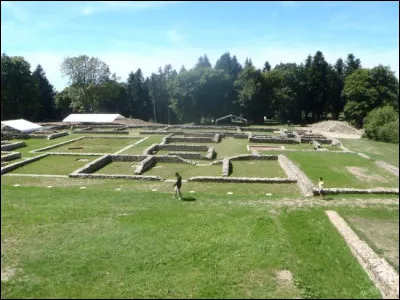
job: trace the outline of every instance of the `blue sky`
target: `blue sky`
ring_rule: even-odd
[[[207,54],[212,64],[226,51],[236,56],[241,64],[249,56],[256,67],[261,67],[267,59],[273,67],[280,62],[303,62],[308,54],[312,55],[318,50],[322,51],[327,61],[332,64],[341,56],[344,60],[349,52],[361,60],[363,67],[373,67],[379,64],[388,65],[399,75],[399,5],[398,1],[386,2],[304,2],[300,1],[270,2],[229,1],[223,2],[141,1],[53,2],[25,2],[1,1],[1,52],[13,56],[24,56],[34,69],[38,63],[42,65],[51,83],[60,91],[68,84],[67,79],[61,76],[60,65],[65,57],[85,54],[97,57],[109,65],[112,71],[125,80],[130,72],[141,68],[145,76],[157,71],[158,67],[170,63],[178,70],[183,65],[187,68],[193,67],[199,56]]]

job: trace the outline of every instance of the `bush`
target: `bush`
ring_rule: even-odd
[[[374,140],[395,143],[399,143],[399,119],[398,115],[393,107],[389,106],[373,109],[366,117],[364,121],[364,129],[366,137]]]

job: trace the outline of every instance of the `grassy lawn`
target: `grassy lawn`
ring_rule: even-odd
[[[278,161],[274,160],[248,160],[250,161],[244,160],[246,161],[231,161],[232,165],[232,174],[229,176],[236,177],[262,177],[269,178],[276,177],[285,178],[287,177],[285,173],[279,165]]]
[[[242,154],[249,154],[249,152],[246,147],[248,143],[248,139],[235,139],[230,137],[228,138],[224,138],[220,143],[208,144],[210,146],[214,148],[217,153],[217,157],[215,157],[219,160],[223,159],[225,157],[229,157]]]
[[[176,163],[158,162],[154,167],[142,174],[145,175],[153,175],[162,177],[168,179],[175,179],[175,172],[179,172],[182,177],[186,179],[196,176],[222,176],[222,165],[201,166],[185,164]]]
[[[390,143],[380,142],[363,138],[364,139],[341,139],[343,145],[351,150],[359,152],[366,154],[375,160],[381,160],[396,166],[399,167],[399,144],[394,144]]]
[[[341,208],[340,213],[358,235],[362,239],[370,245],[370,246],[375,252],[383,257],[399,272],[399,211],[397,206],[397,209],[373,208],[353,209],[355,208]]]
[[[87,153],[113,153],[121,149],[138,141],[139,140],[135,138],[129,139],[124,139],[102,138],[87,138],[80,140],[48,150],[54,152],[60,152]],[[68,149],[73,147],[82,147],[82,149]]]
[[[2,268],[19,269],[10,280],[2,283],[1,298],[278,298],[376,298],[380,296],[322,210],[294,211],[279,210],[274,212],[257,207],[238,205],[233,202],[219,201],[195,196],[197,201],[179,201],[171,198],[171,193],[156,193],[107,190],[101,185],[95,189],[22,187],[7,186],[2,183],[2,215]],[[290,270],[294,279],[294,286],[290,287],[275,276],[277,271]]]
[[[136,168],[139,164],[139,162],[133,161],[129,162],[112,162],[108,164],[104,167],[100,169],[93,173],[110,174],[118,174],[133,175],[137,175],[134,172]]]
[[[371,160],[364,159],[356,154],[348,153],[311,152],[286,152],[285,155],[296,163],[307,176],[317,185],[319,176],[324,178],[325,188],[336,188],[340,187],[357,188],[392,187],[398,187],[398,178],[392,174],[378,166]],[[347,169],[348,166],[353,169]]]
[[[134,154],[139,155],[143,154],[143,151],[147,148],[153,144],[157,144],[161,143],[162,140],[165,135],[149,135],[147,136],[143,135],[139,137],[142,138],[142,139],[147,137],[147,139],[140,143],[129,148],[121,153],[122,154]]]
[[[22,158],[24,158],[34,157],[40,154],[41,153],[29,153],[29,151],[53,145],[70,140],[83,136],[85,135],[81,134],[72,134],[70,135],[64,136],[59,138],[50,140],[44,139],[18,139],[12,140],[16,142],[22,141],[23,143],[24,141],[27,146],[25,147],[19,148],[14,151],[22,152],[21,153]]]
[[[63,175],[67,175],[73,171],[83,166],[93,160],[99,157],[95,156],[62,156],[50,155],[39,160],[23,166],[18,168],[10,173],[15,174],[44,174]],[[80,161],[81,159],[86,161]]]

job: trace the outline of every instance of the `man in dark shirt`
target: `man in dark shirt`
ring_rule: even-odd
[[[177,176],[177,180],[176,183],[172,186],[175,186],[175,193],[173,197],[176,198],[177,194],[178,192],[179,194],[179,200],[183,199],[182,198],[181,192],[180,189],[182,185],[182,178],[177,171],[175,174],[176,178]]]

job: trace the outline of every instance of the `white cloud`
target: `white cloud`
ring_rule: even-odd
[[[176,30],[171,30],[167,32],[167,35],[170,40],[174,43],[178,43],[182,41],[183,38],[181,34]]]
[[[137,10],[143,10],[148,9],[159,8],[171,4],[175,4],[183,1],[100,1],[98,2],[92,2],[86,3],[82,9],[81,14],[86,15],[91,15],[96,13],[100,13],[112,11],[117,11],[122,9]]]

